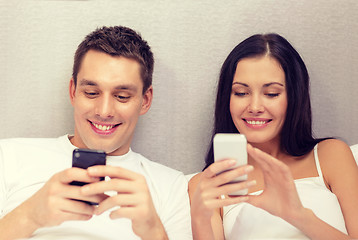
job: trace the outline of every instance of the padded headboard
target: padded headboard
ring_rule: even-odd
[[[73,132],[73,117],[68,95],[68,82],[71,77],[74,52],[86,34],[100,26],[124,25],[139,31],[152,48],[155,60],[153,81],[154,99],[150,111],[140,119],[132,146],[134,150],[153,160],[182,171],[187,174],[200,171],[203,167],[212,127],[216,84],[222,63],[235,45],[246,38],[257,33],[277,32],[289,40],[303,57],[310,74],[314,131],[317,137],[340,137],[350,145],[358,143],[358,108],[354,106],[358,101],[358,68],[358,37],[357,0],[313,0],[290,1],[285,0],[267,1],[228,0],[224,1],[211,0],[135,1],[114,1],[70,0],[64,1],[44,0],[38,1],[18,0],[14,1],[0,1],[0,71],[1,75],[0,86],[0,138],[17,137],[55,137]]]

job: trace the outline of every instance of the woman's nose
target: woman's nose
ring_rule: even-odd
[[[249,105],[248,110],[249,112],[255,114],[262,113],[264,111],[264,107],[262,102],[262,98],[261,100],[260,96],[253,96],[251,99],[251,101]]]

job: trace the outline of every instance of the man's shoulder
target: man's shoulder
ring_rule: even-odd
[[[65,135],[60,137],[54,138],[15,138],[1,139],[0,142],[0,147],[2,151],[6,151],[8,150],[12,152],[26,152],[28,151],[41,149],[42,150],[49,150],[51,151],[57,149],[61,143],[62,141],[63,143]]]
[[[16,145],[29,146],[36,146],[41,145],[41,146],[49,144],[56,144],[59,140],[59,138],[9,138],[5,139],[1,139],[0,141],[0,144],[6,146]]]

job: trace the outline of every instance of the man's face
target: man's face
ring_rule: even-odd
[[[122,155],[128,152],[131,142],[136,124],[140,115],[144,114],[149,110],[152,99],[152,86],[143,95],[143,82],[140,75],[140,66],[137,61],[123,57],[114,57],[102,52],[91,50],[85,54],[79,71],[77,77],[77,87],[74,83],[72,78],[69,86],[71,102],[74,108],[75,132],[74,136],[71,140],[72,144],[80,148],[86,148],[103,150],[111,155]]]

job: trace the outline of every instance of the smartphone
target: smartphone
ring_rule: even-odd
[[[72,161],[72,167],[76,167],[86,169],[89,167],[96,165],[105,165],[106,163],[106,154],[104,151],[100,150],[84,149],[78,149],[80,148],[73,150]],[[87,184],[89,183],[84,182],[74,181],[69,184],[71,185],[82,186]],[[79,200],[77,200],[87,203],[91,205],[97,205],[97,203]],[[100,181],[104,181],[104,177],[100,177]]]
[[[214,136],[213,143],[214,161],[217,161],[225,159],[232,159],[236,160],[236,165],[222,172],[224,172],[233,169],[239,166],[246,165],[248,160],[247,149],[247,141],[245,136],[241,134],[229,133],[219,133]],[[227,184],[235,183],[247,180],[247,175],[242,175]],[[248,193],[248,189],[244,189],[232,193],[229,195],[245,195]]]

